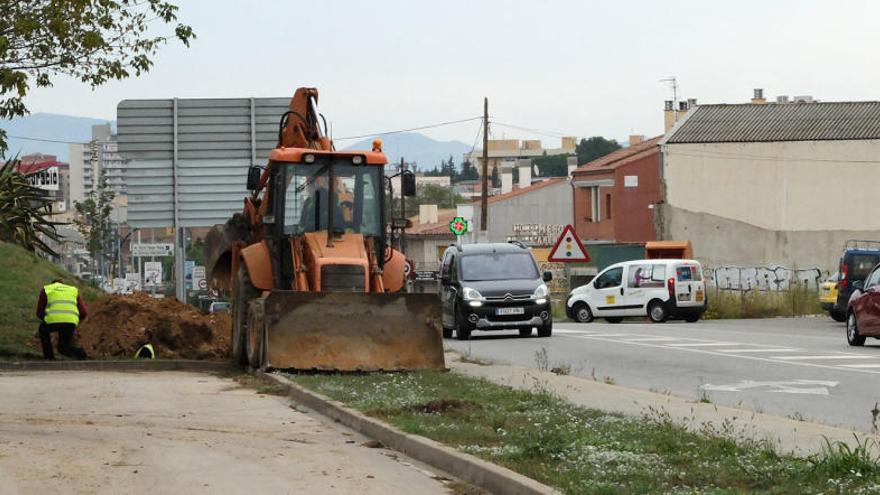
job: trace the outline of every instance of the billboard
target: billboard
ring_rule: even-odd
[[[34,173],[26,175],[26,179],[31,185],[44,190],[53,191],[58,191],[60,187],[60,179],[59,168],[56,166],[51,166]]]

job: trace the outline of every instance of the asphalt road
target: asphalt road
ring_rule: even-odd
[[[681,322],[654,324],[635,320],[613,325],[600,321],[588,324],[556,323],[552,338],[521,338],[514,332],[475,332],[471,341],[446,340],[447,347],[475,357],[499,363],[533,367],[570,367],[571,374],[617,384],[752,410],[868,432],[873,428],[872,410],[880,399],[880,340],[869,339],[863,348],[850,347],[845,340],[845,326],[828,318],[703,321],[693,324]],[[540,356],[546,348],[546,360]]]

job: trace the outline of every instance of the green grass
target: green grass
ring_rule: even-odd
[[[87,285],[76,277],[51,263],[15,245],[0,242],[0,359],[33,359],[42,357],[41,351],[26,346],[28,340],[34,335],[39,323],[35,315],[36,304],[40,290],[54,278],[60,278],[67,283],[78,285],[87,304],[101,295],[99,291]]]
[[[794,289],[786,292],[763,292],[757,291],[742,293],[735,291],[709,291],[708,309],[704,315],[704,319],[732,319],[755,318],[790,317],[820,314],[824,313],[819,302],[817,291],[812,290]]]
[[[629,418],[575,406],[537,388],[534,392],[521,391],[449,372],[396,373],[329,375],[291,375],[296,382],[389,423],[409,433],[425,436],[511,469],[570,494],[701,493],[725,494],[744,493],[789,494],[821,493],[830,494],[880,493],[880,470],[867,442],[855,449],[831,443],[823,454],[806,459],[778,455],[766,443],[732,438],[733,425],[703,425],[697,433],[674,424],[666,413],[656,411],[642,418]]]

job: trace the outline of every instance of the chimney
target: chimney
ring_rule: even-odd
[[[629,145],[631,146],[636,145],[641,143],[645,141],[645,136],[643,135],[630,135],[629,138]]]
[[[686,101],[683,101],[679,102],[679,111],[681,111],[683,112],[688,110],[688,104]]]
[[[763,95],[763,89],[761,88],[755,88],[754,91],[754,95],[751,101],[752,104],[765,104],[766,102]]]
[[[532,168],[531,160],[527,159],[517,159],[517,165],[519,172],[519,187],[523,188],[531,186]]]
[[[781,96],[777,96],[776,101],[777,104],[785,104],[789,103],[789,97],[786,95],[779,95]]]
[[[419,206],[419,224],[430,224],[438,222],[438,206],[434,204],[424,204]]]
[[[673,111],[673,101],[671,100],[665,100],[664,103],[664,111]]]
[[[500,176],[501,180],[501,194],[505,194],[511,192],[513,188],[513,184],[512,165],[506,164],[501,164],[501,172]]]
[[[577,161],[577,156],[571,156],[567,157],[567,167],[568,177],[571,178],[573,172],[577,167],[578,166]]]
[[[696,107],[697,105],[697,99],[695,98],[688,98],[687,103],[688,101],[688,108],[691,109]]]

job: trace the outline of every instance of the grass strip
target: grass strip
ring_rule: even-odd
[[[630,418],[575,406],[537,387],[533,392],[522,391],[454,373],[428,371],[407,373],[289,375],[297,383],[410,433],[427,437],[510,469],[571,494],[681,493],[852,494],[880,493],[880,465],[871,450],[871,440],[866,440],[858,447],[829,443],[823,453],[806,459],[777,454],[767,443],[731,437],[732,432],[724,425],[704,425],[701,432],[693,432],[675,424],[661,411],[654,411],[641,418]]]

